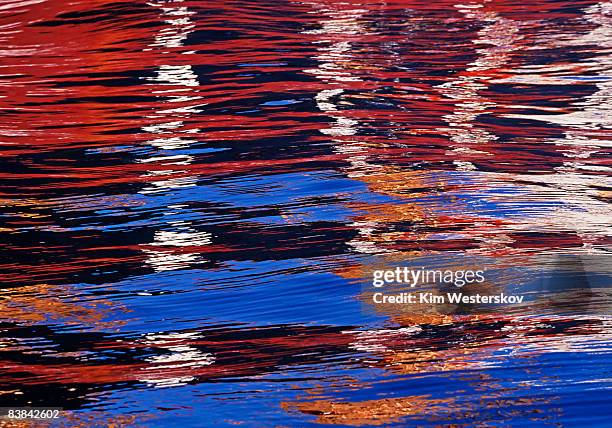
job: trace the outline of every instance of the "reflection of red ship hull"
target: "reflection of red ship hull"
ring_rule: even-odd
[[[395,329],[360,331],[336,327],[275,327],[244,330],[224,330],[202,334],[205,339],[163,337],[159,339],[110,341],[104,340],[91,343],[77,351],[69,351],[65,354],[97,355],[88,362],[82,363],[79,358],[63,357],[60,351],[56,357],[65,361],[59,364],[47,362],[29,363],[15,362],[5,358],[0,361],[0,372],[4,373],[3,387],[43,384],[112,384],[120,382],[148,382],[187,377],[196,381],[260,375],[272,372],[286,366],[337,361],[369,347],[384,360],[386,352],[397,356],[404,352],[426,352],[432,359],[436,355],[466,355],[458,344],[465,342],[475,352],[497,349],[507,344],[506,340],[512,336],[514,344],[522,341],[517,334],[527,343],[545,337],[591,334],[605,326],[597,327],[595,320],[557,317],[549,318],[523,318],[475,316],[456,316],[456,323],[436,325],[423,325],[416,329]],[[197,350],[199,355],[211,355],[205,363],[190,358],[190,350]],[[118,361],[110,363],[98,363],[106,355]],[[154,357],[178,355],[179,358],[162,360]]]
[[[187,376],[202,380],[264,374],[284,365],[321,362],[328,355],[336,355],[346,352],[348,344],[353,340],[352,335],[342,333],[341,328],[321,327],[287,327],[278,328],[261,328],[249,330],[229,330],[205,333],[206,339],[180,338],[181,334],[172,334],[156,339],[109,341],[94,342],[76,351],[69,351],[65,354],[76,354],[123,355],[117,359],[130,362],[98,363],[83,363],[77,358],[68,357],[67,361],[57,365],[47,361],[29,364],[5,359],[0,361],[0,372],[5,373],[3,386],[11,386],[55,383],[62,384],[110,384],[120,382],[144,382],[152,380],[179,378]],[[203,363],[196,359],[204,355],[211,356]],[[56,358],[63,359],[61,351]],[[196,358],[189,360],[193,354]],[[173,354],[179,358],[173,359]],[[94,358],[98,361],[104,358]]]

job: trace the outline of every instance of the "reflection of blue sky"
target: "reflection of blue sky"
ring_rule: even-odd
[[[171,191],[148,194],[130,195],[132,207],[113,210],[114,215],[135,214],[141,211],[158,212],[165,222],[181,220],[186,221],[205,221],[210,224],[236,220],[231,214],[216,216],[203,210],[194,209],[184,206],[180,210],[168,211],[167,206],[184,205],[191,203],[209,203],[220,208],[242,208],[246,211],[252,211],[266,207],[279,208],[283,213],[299,216],[299,221],[346,221],[354,212],[345,206],[347,201],[353,202],[386,203],[393,201],[391,197],[369,192],[364,183],[346,178],[331,171],[314,171],[306,173],[291,173],[262,176],[248,176],[237,179],[220,180],[211,185],[202,183],[197,186],[176,188]],[[150,226],[156,220],[148,218],[140,220],[102,227],[102,230],[120,230],[133,227]],[[286,224],[289,220],[280,216],[269,216],[250,219],[255,222],[278,224]],[[330,196],[339,198],[338,203],[329,203]],[[318,197],[327,199],[320,205],[315,201]]]
[[[280,402],[303,398],[303,389],[314,388],[351,374],[359,379],[370,378],[370,374],[383,371],[354,367],[350,371],[330,362],[305,369],[283,368],[282,374],[272,373],[249,377],[239,382],[232,380],[190,385],[180,388],[125,390],[117,390],[108,393],[106,402],[122,404],[103,409],[110,414],[136,413],[140,411],[145,413],[158,406],[167,408],[169,403],[189,403],[163,412],[156,412],[156,419],[142,420],[146,426],[161,427],[176,426],[177,416],[181,416],[180,423],[181,427],[263,427],[286,426],[321,428],[321,424],[316,424],[313,417],[306,419],[302,415],[280,411]],[[287,382],[297,386],[292,390],[286,389]]]
[[[256,262],[252,261],[228,262],[224,264],[223,269],[202,271],[198,269],[161,272],[129,279],[113,284],[114,288],[121,297],[115,297],[130,311],[113,314],[113,320],[125,321],[122,331],[147,333],[153,327],[159,331],[201,328],[203,324],[232,323],[242,323],[260,325],[286,324],[341,325],[355,325],[382,320],[382,316],[373,315],[366,317],[361,311],[361,302],[354,297],[360,292],[360,286],[329,272],[331,262],[326,263],[324,259],[293,259]],[[303,292],[306,286],[310,292]]]
[[[557,201],[538,200],[536,201],[528,199],[521,200],[520,196],[525,194],[514,189],[497,189],[482,190],[475,193],[469,192],[450,192],[446,194],[433,197],[429,196],[424,198],[421,198],[417,201],[425,206],[436,206],[441,202],[449,207],[449,210],[440,209],[440,213],[467,215],[472,215],[480,217],[489,217],[500,218],[517,217],[524,218],[536,215],[545,215],[547,210],[562,204]],[[457,205],[461,205],[466,209],[457,212]]]
[[[441,171],[437,173],[431,173],[430,182],[442,181],[447,188],[457,187],[457,190],[449,190],[439,194],[432,194],[411,198],[411,202],[418,204],[429,210],[448,215],[456,214],[469,216],[501,218],[514,217],[526,218],[534,216],[545,215],[565,203],[559,199],[555,199],[547,195],[543,197],[533,194],[531,189],[509,182],[502,182],[503,176],[499,174],[493,174],[478,172],[463,172]]]
[[[532,189],[507,182],[488,180],[489,186],[483,185],[486,173],[441,171],[429,173],[425,181],[435,187],[434,183],[443,181],[448,190],[438,193],[416,194],[407,198],[400,198],[370,191],[365,183],[345,177],[333,171],[318,171],[244,176],[216,181],[212,183],[201,182],[196,186],[179,187],[157,193],[125,195],[126,205],[95,210],[96,206],[109,206],[92,201],[88,206],[76,206],[67,210],[94,209],[96,215],[113,216],[137,215],[142,212],[147,212],[147,218],[103,226],[96,224],[96,228],[104,231],[123,230],[136,227],[149,227],[157,222],[193,221],[202,225],[236,221],[239,214],[221,211],[236,208],[251,212],[264,208],[279,209],[280,215],[250,218],[249,221],[265,224],[284,224],[323,221],[346,222],[360,212],[347,206],[352,203],[377,204],[413,204],[421,206],[427,212],[443,215],[454,215],[499,218],[519,217],[523,219],[546,215],[561,206],[578,211],[582,209],[578,204],[570,206],[559,197],[555,198],[553,193],[534,195]],[[209,204],[220,209],[221,213],[215,213],[207,209],[189,207],[192,204]],[[71,230],[85,230],[91,228],[83,216],[82,225]],[[169,206],[180,206],[179,210],[168,210]]]
[[[220,180],[212,184],[201,183],[197,186],[183,187],[157,193],[129,195],[130,206],[95,211],[110,217],[137,213],[144,211],[154,215],[158,211],[160,221],[198,221],[213,224],[235,221],[235,213],[215,214],[202,209],[190,208],[189,203],[208,203],[221,209],[241,208],[247,211],[255,211],[260,208],[278,208],[284,216],[251,217],[250,221],[266,224],[286,224],[292,222],[284,214],[295,216],[295,222],[332,221],[347,221],[358,212],[347,207],[347,203],[365,203],[369,204],[408,203],[419,205],[429,212],[447,215],[460,215],[497,218],[542,216],[567,203],[551,197],[536,197],[530,191],[514,184],[496,183],[495,187],[484,187],[482,173],[473,173],[442,171],[430,174],[431,182],[442,180],[447,188],[457,186],[457,189],[435,194],[429,193],[402,199],[370,191],[365,183],[344,177],[332,171],[314,171],[260,176],[245,176],[235,179]],[[149,226],[156,220],[149,218],[102,227],[106,231]],[[167,206],[182,205],[180,210],[168,210]],[[85,229],[89,226],[73,227],[73,230]],[[580,210],[579,205],[571,209]],[[315,198],[323,198],[320,203]],[[331,198],[338,198],[336,203]]]
[[[240,179],[222,180],[213,185],[201,185],[202,193],[208,200],[235,206],[247,207],[269,205],[276,205],[281,206],[301,199],[334,196],[351,196],[353,193],[366,190],[363,184],[346,178],[332,171],[315,171],[302,173],[290,173],[259,176],[241,177]]]
[[[371,304],[362,302],[359,297],[363,292],[382,291],[393,293],[398,291],[392,286],[382,289],[374,289],[371,284],[371,271],[365,270],[363,279],[346,279],[330,271],[331,266],[338,266],[338,259],[329,257],[320,258],[255,261],[226,261],[221,268],[195,269],[168,271],[131,278],[113,284],[111,293],[116,293],[113,299],[120,301],[127,310],[112,315],[112,320],[126,322],[121,331],[147,333],[153,325],[157,331],[196,329],[208,324],[241,323],[253,325],[298,324],[315,325],[366,326],[370,328],[388,319],[388,314],[377,312]],[[497,291],[509,294],[524,294],[526,303],[553,295],[561,289],[579,289],[586,287],[606,288],[609,273],[597,271],[603,267],[583,260],[585,272],[570,269],[570,261],[581,263],[579,259],[541,259],[535,256],[528,265],[513,266],[499,265],[496,258],[469,256],[462,252],[449,252],[443,255],[432,255],[393,263],[372,255],[352,256],[363,266],[375,266],[379,269],[392,269],[400,267],[452,270],[462,269],[483,270],[487,283],[494,286]],[[84,294],[96,291],[97,287],[82,284]],[[576,282],[582,273],[587,275],[588,283]],[[446,291],[463,291],[450,285],[440,288]],[[414,290],[429,289],[433,285],[421,284]],[[567,271],[560,271],[560,266],[567,266]],[[347,262],[349,256],[342,256]]]

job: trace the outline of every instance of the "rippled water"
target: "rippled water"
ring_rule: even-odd
[[[607,426],[610,417],[612,344],[610,271],[612,104],[612,2],[542,0],[528,4],[506,1],[425,2],[390,0],[216,1],[0,0],[0,403],[5,406],[60,406],[70,411],[59,423],[71,426],[279,426],[358,425]],[[482,289],[524,293],[527,302],[505,308],[419,306],[409,311],[374,305],[368,299],[371,271],[401,265],[436,267],[483,266],[490,274]]]

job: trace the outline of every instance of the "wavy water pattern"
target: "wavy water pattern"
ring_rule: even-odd
[[[612,374],[611,292],[612,2],[548,0],[519,5],[510,1],[291,0],[200,1],[0,0],[0,401],[3,406],[59,406],[66,409],[65,426],[314,426],[472,426],[477,423],[504,426],[607,426]],[[371,304],[371,271],[401,265],[433,267],[484,266],[488,282],[467,292],[520,290],[526,302],[505,308],[415,306],[410,312]]]

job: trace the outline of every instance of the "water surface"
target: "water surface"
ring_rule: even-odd
[[[544,0],[521,5],[508,1],[425,2],[392,0],[216,1],[1,0],[0,5],[0,399],[3,406],[59,406],[69,411],[59,425],[214,426],[475,426],[605,426],[609,420],[612,351],[610,270],[612,105],[612,2]],[[402,265],[453,268],[480,266],[487,269],[487,283],[470,291],[521,292],[527,302],[509,307],[416,307],[409,311],[373,305],[369,299],[371,271]]]

